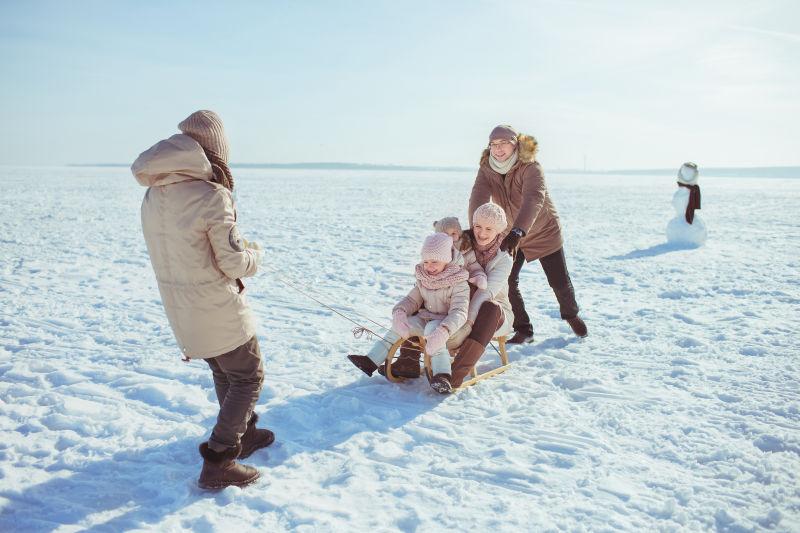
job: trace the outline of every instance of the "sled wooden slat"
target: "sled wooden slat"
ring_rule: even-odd
[[[463,390],[468,387],[473,385],[480,381],[499,374],[505,372],[510,365],[504,365],[486,372],[479,375],[475,372],[473,378],[465,381],[459,387],[452,389],[455,391],[459,391]]]
[[[501,366],[478,375],[476,367],[472,368],[471,372],[472,378],[463,382],[461,386],[453,390],[461,390],[487,378],[494,376],[503,372],[508,368],[509,364],[508,356],[506,346],[506,335],[492,339],[498,343],[498,350],[500,358]],[[407,378],[394,376],[391,369],[395,355],[403,344],[408,339],[400,339],[391,346],[386,360],[385,373],[386,377],[389,381],[397,383],[404,382]],[[424,350],[424,338],[420,337],[415,343],[415,347],[423,351],[424,355],[424,372],[431,378],[431,367],[430,356]]]
[[[456,391],[461,390],[474,384],[482,380],[504,372],[509,365],[506,347],[506,337],[502,336],[492,339],[498,343],[498,350],[501,362],[501,366],[481,374],[477,374],[476,366],[471,369],[472,378],[463,382],[461,386],[452,390]],[[430,358],[427,353],[424,356],[424,369],[429,379],[432,377]]]

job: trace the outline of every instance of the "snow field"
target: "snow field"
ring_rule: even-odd
[[[0,174],[6,190],[0,204],[0,424],[0,531],[240,530],[291,531],[583,530],[735,531],[800,529],[800,372],[797,317],[800,306],[800,227],[797,222],[800,182],[791,180],[703,178],[703,219],[709,228],[706,246],[687,250],[663,242],[675,182],[662,177],[549,174],[548,183],[565,227],[567,261],[591,336],[578,340],[559,318],[557,305],[537,262],[523,268],[521,284],[536,331],[536,344],[510,349],[511,368],[504,374],[443,400],[423,380],[399,385],[364,376],[345,359],[347,353],[365,353],[371,341],[351,336],[353,325],[278,281],[278,276],[356,319],[358,313],[388,325],[391,306],[411,287],[420,244],[437,217],[465,214],[472,173],[281,170],[238,170],[237,177],[239,219],[243,235],[265,246],[267,269],[245,282],[259,322],[267,379],[257,410],[279,440],[247,461],[263,471],[256,486],[205,493],[194,485],[201,464],[196,449],[212,427],[217,409],[210,372],[203,362],[181,363],[161,305],[141,233],[138,210],[144,191],[123,168],[2,168]],[[497,363],[491,348],[481,363],[486,369]]]

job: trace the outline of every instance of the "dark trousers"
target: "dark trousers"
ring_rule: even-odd
[[[264,376],[263,365],[257,339],[254,335],[249,341],[231,351],[219,356],[205,360],[212,370],[216,393],[220,405],[220,409],[216,424],[209,439],[209,447],[215,451],[223,451],[238,444],[246,429],[261,390]]]
[[[482,303],[468,338],[473,339],[485,348],[494,336],[495,333],[504,322],[504,318],[502,310],[497,303],[490,301],[486,301]]]
[[[574,289],[567,268],[563,248],[539,259],[541,265],[559,304],[561,319],[568,319],[577,316],[579,309],[575,296]],[[518,249],[509,279],[509,298],[514,315],[513,330],[529,335],[533,335],[533,328],[519,288],[519,274],[526,260],[522,251]]]

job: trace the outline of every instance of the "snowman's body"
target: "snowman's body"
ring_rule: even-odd
[[[686,219],[686,210],[690,200],[690,189],[680,186],[673,196],[672,202],[676,215],[667,225],[666,232],[668,242],[678,244],[700,246],[705,243],[707,235],[706,225],[695,211],[691,224]],[[696,168],[685,165],[679,170],[678,182],[696,186],[698,175]]]

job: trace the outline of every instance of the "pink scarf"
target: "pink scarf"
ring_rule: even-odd
[[[502,239],[501,240],[502,234],[498,234],[493,241],[484,246],[475,243],[473,248],[475,255],[477,261],[484,270],[489,261],[493,259],[498,252]]]
[[[434,290],[446,288],[468,279],[470,274],[461,266],[452,263],[447,265],[443,271],[436,275],[432,276],[426,273],[421,263],[415,266],[415,276],[419,283],[425,288],[429,290]]]

